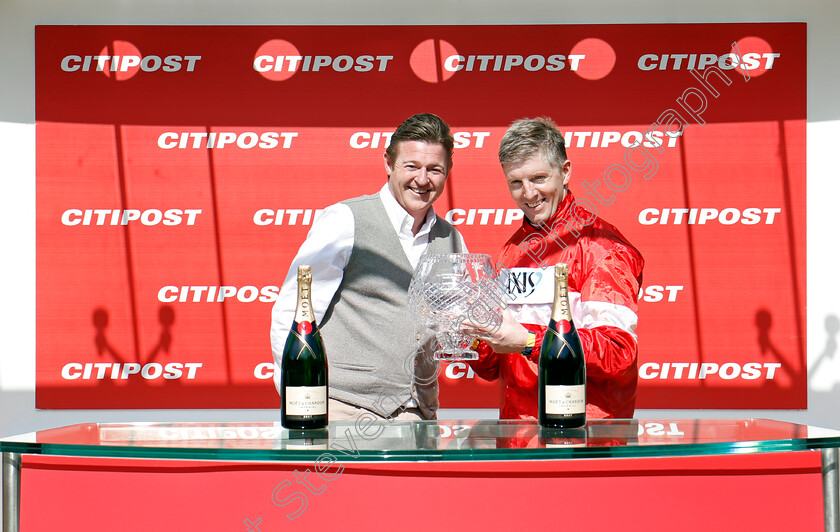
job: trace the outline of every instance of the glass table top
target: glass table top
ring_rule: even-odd
[[[98,423],[73,425],[0,439],[0,451],[49,455],[244,461],[311,461],[327,453],[346,461],[447,461],[514,460],[715,455],[808,450],[840,447],[840,431],[765,419],[652,419],[592,420],[583,429],[561,430],[542,429],[535,421],[448,420],[403,422],[395,421],[332,421],[328,428],[318,431],[292,431],[282,428],[279,422],[252,423]]]

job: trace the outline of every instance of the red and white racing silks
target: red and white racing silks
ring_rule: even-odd
[[[569,191],[552,218],[538,229],[524,219],[522,225],[504,245],[500,255],[499,265],[508,270],[507,281],[508,304],[515,318],[536,335],[536,343],[529,358],[518,353],[498,354],[482,341],[478,349],[481,358],[470,364],[478,375],[489,380],[500,378],[505,390],[500,419],[536,418],[538,406],[538,359],[543,336],[551,315],[554,291],[553,265],[562,261],[569,266],[569,299],[574,321],[580,336],[586,360],[587,418],[633,418],[637,383],[637,300],[641,284],[644,259],[617,229],[576,203]]]

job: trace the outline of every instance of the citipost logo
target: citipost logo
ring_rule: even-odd
[[[566,71],[573,72],[585,80],[596,80],[604,78],[613,70],[616,60],[614,48],[602,39],[588,38],[577,43],[569,51],[553,50],[537,50],[514,54],[478,53],[459,53],[455,46],[443,39],[427,39],[416,46],[411,55],[410,62],[413,72],[422,80],[431,83],[443,82],[457,74],[462,75],[478,72],[518,72],[522,73],[537,72],[555,72]]]
[[[175,53],[167,55],[149,54],[144,54],[133,44],[127,41],[116,40],[102,48],[97,55],[83,54],[69,54],[62,59],[61,66],[62,71],[72,73],[98,72],[117,81],[125,81],[130,79],[141,72],[146,73],[161,72],[159,73],[194,72],[203,56],[186,53]]]
[[[341,54],[333,55],[303,55],[294,44],[282,39],[273,39],[264,43],[257,49],[253,61],[253,69],[265,78],[271,81],[285,81],[300,72],[307,73],[330,72],[385,72],[393,59],[393,55],[372,53],[368,54],[352,55]]]
[[[781,57],[781,53],[773,52],[769,43],[760,37],[750,36],[741,39],[733,44],[732,51],[724,54],[706,53],[675,53],[659,54],[655,53],[645,54],[639,57],[637,63],[638,69],[642,71],[667,70],[703,70],[709,67],[714,67],[724,70],[734,70],[753,77],[757,77],[774,68],[775,61]]]

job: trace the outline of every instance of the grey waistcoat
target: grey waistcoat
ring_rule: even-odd
[[[412,396],[426,419],[434,419],[438,404],[438,384],[435,376],[438,366],[432,359],[435,343],[427,331],[420,332],[413,319],[407,305],[407,293],[413,271],[378,195],[371,195],[345,201],[353,213],[355,228],[353,248],[340,285],[320,325],[328,357],[330,397],[374,411],[383,416],[391,415]],[[455,228],[439,217],[432,229],[426,253],[447,253],[462,252]]]

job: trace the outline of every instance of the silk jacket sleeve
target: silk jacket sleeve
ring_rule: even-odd
[[[588,244],[581,254],[582,260],[576,265],[580,270],[573,280],[577,285],[575,290],[579,293],[580,319],[575,316],[587,364],[587,375],[593,377],[612,377],[621,375],[629,371],[636,372],[637,339],[635,331],[638,321],[638,308],[637,301],[642,275],[643,260],[634,248],[620,244],[611,239],[599,239],[597,233],[588,238]]]
[[[499,378],[499,359],[500,355],[495,352],[490,346],[483,341],[481,341],[476,349],[479,355],[479,360],[468,362],[471,368],[482,378],[489,381],[495,380]]]
[[[610,247],[598,246],[596,242],[583,247],[580,256],[584,259],[572,265],[575,270],[571,276],[570,297],[573,315],[581,340],[586,359],[588,376],[605,377],[618,375],[635,368],[636,352],[637,300],[641,279],[641,258],[635,250],[611,243]],[[539,352],[546,326],[535,324],[522,324],[536,334],[536,344],[530,357],[533,362],[538,362]]]

